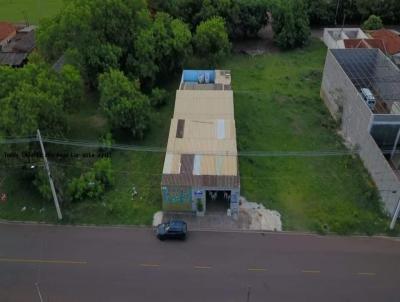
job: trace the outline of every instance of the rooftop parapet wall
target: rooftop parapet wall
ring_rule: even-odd
[[[326,46],[330,49],[341,49],[345,48],[344,40],[349,39],[368,39],[369,37],[359,28],[324,28],[323,40]]]

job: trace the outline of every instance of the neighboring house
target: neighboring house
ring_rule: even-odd
[[[400,71],[393,62],[378,49],[330,49],[327,54],[321,89],[321,95],[332,115],[341,122],[341,131],[345,139],[353,146],[358,149],[359,154],[376,185],[382,199],[385,209],[389,215],[393,216],[399,204],[400,196],[400,115],[398,110],[400,101]]]
[[[372,32],[371,35],[372,37],[383,41],[388,55],[392,56],[392,59],[397,63],[395,64],[400,64],[400,36],[395,32],[391,30],[386,29],[383,29]]]
[[[14,67],[20,67],[24,65],[27,61],[28,56],[34,49],[36,45],[35,42],[35,26],[27,26],[17,30],[15,34],[2,46],[0,53],[0,65],[8,65]]]
[[[176,93],[174,115],[171,121],[169,136],[162,177],[161,190],[164,210],[177,211],[204,212],[199,210],[198,203],[203,210],[217,208],[225,210],[230,209],[233,215],[237,215],[239,210],[240,184],[238,165],[233,97],[230,72],[218,70],[184,70],[180,86]]]
[[[345,48],[345,42],[343,41],[350,39],[368,39],[369,37],[359,28],[324,28],[323,40],[326,46],[330,49],[340,49]]]
[[[384,54],[387,54],[386,48],[384,43],[382,40],[378,39],[348,39],[344,41],[345,48],[377,48],[381,50]]]
[[[0,22],[0,51],[10,40],[10,39],[16,35],[16,29],[11,23],[5,22]]]

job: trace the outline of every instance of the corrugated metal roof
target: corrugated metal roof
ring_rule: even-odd
[[[225,137],[225,120],[221,119],[220,119],[218,120],[217,121],[217,139],[224,139]]]
[[[233,92],[229,90],[185,90],[181,88],[176,94],[174,117],[171,121],[167,150],[163,172],[162,185],[181,186],[224,187],[239,187],[236,135],[234,116]],[[216,72],[217,81],[224,80],[226,85],[230,85],[230,71]],[[207,89],[208,85],[203,87]]]
[[[162,177],[162,186],[185,186],[192,187],[190,186],[199,187],[214,187],[225,188],[240,187],[240,181],[238,176],[229,176],[207,175],[198,176],[196,175],[168,174],[164,174]]]
[[[222,120],[185,120],[185,132],[183,138],[176,137],[176,133],[179,122],[177,119],[172,119],[171,123],[167,148],[167,152],[171,153],[190,154],[217,155],[237,155],[236,137],[235,124],[234,120],[224,120],[222,128],[221,123]]]
[[[233,91],[227,90],[216,91],[206,90],[177,90],[176,96],[174,114],[174,118],[179,118],[186,119],[190,118],[215,119],[229,119],[234,120]]]
[[[19,66],[21,66],[24,62],[28,55],[27,53],[22,53],[4,52],[0,52],[0,65]]]

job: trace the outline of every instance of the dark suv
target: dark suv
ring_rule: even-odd
[[[186,238],[187,230],[187,226],[186,222],[179,220],[171,220],[171,221],[164,223],[158,225],[156,229],[156,234],[158,239],[163,240],[172,238],[175,239],[180,239],[184,240]]]

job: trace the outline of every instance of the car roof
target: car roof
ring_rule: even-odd
[[[180,227],[187,224],[185,223],[187,222],[185,222],[181,220],[170,220],[169,223],[170,226],[173,227]]]

